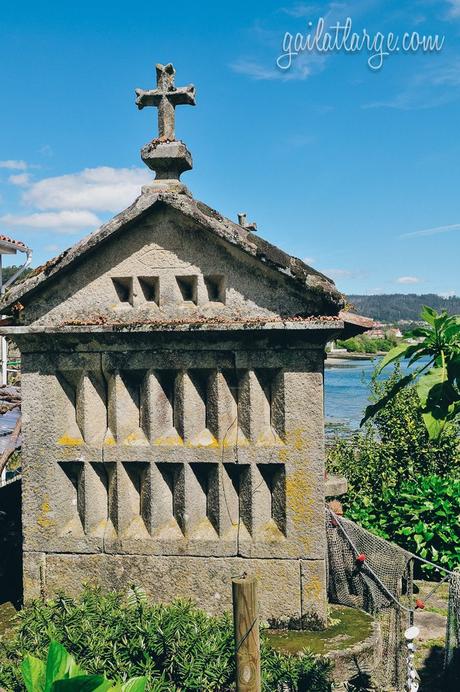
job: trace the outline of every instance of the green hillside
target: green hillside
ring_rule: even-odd
[[[456,296],[445,298],[435,294],[418,295],[414,294],[382,294],[380,295],[349,295],[348,299],[357,313],[367,316],[379,321],[394,323],[400,320],[414,321],[420,319],[420,312],[423,305],[427,305],[438,311],[445,310],[450,314],[460,314],[460,297]]]

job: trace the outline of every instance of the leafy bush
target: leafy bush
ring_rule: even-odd
[[[60,642],[89,674],[102,674],[111,679],[126,679],[141,675],[147,676],[147,689],[153,692],[177,692],[181,691],[226,692],[234,689],[234,653],[233,630],[229,616],[209,616],[189,602],[177,601],[170,604],[150,604],[141,590],[134,587],[127,596],[115,592],[103,593],[100,589],[87,587],[78,600],[62,596],[46,602],[36,601],[28,605],[20,612],[18,627],[10,639],[0,643],[0,685],[10,690],[21,690],[20,661],[26,652],[44,658],[51,639]],[[287,690],[319,692],[331,689],[328,680],[329,663],[306,652],[302,657],[289,656],[272,651],[262,636],[262,666],[263,690],[272,692],[285,683]]]
[[[346,440],[338,440],[328,451],[328,471],[346,475],[349,485],[349,493],[342,499],[347,516],[372,532],[396,542],[421,556],[447,566],[458,564],[458,532],[454,501],[450,496],[453,487],[457,489],[460,476],[460,442],[457,429],[446,430],[439,439],[431,441],[423,421],[417,394],[413,386],[399,391],[360,432]],[[391,377],[383,382],[373,379],[371,386],[373,400],[378,400],[388,392],[400,377],[400,368],[396,366]],[[445,520],[451,528],[445,533],[439,525]],[[413,537],[424,534],[423,544]],[[424,530],[418,533],[420,519]],[[441,514],[445,511],[449,514],[448,518]],[[412,496],[412,500],[405,498],[406,494]],[[429,568],[427,574],[434,576]],[[432,560],[438,554],[438,560]]]
[[[459,528],[460,506],[460,480],[456,480],[437,476],[429,476],[416,481],[406,482],[401,485],[396,493],[394,488],[386,493],[383,499],[382,508],[387,514],[387,523],[386,532],[402,546],[424,558],[452,570],[460,564],[460,535]],[[425,565],[424,571],[432,574],[432,569]]]
[[[22,676],[27,692],[82,692],[83,689],[87,692],[144,692],[146,684],[146,677],[133,678],[123,684],[109,682],[103,675],[87,675],[76,663],[74,659],[59,642],[51,641],[45,662],[27,653],[21,665]]]

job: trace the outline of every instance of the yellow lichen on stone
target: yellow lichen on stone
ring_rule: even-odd
[[[82,438],[76,438],[72,437],[67,434],[65,434],[58,440],[58,444],[65,446],[79,446],[83,444],[84,442]]]
[[[174,435],[172,434],[170,435],[162,436],[155,439],[153,443],[154,445],[175,446],[184,444],[182,438],[178,434]]]
[[[47,498],[45,498],[40,507],[40,513],[37,520],[37,524],[42,528],[48,528],[55,525],[56,522],[47,515],[51,512],[51,507]]]

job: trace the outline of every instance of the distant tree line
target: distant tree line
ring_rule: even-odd
[[[19,266],[14,265],[12,266],[2,267],[2,282],[5,283],[19,268]],[[33,268],[29,267],[18,277],[18,281],[20,281],[27,277],[33,270]]]
[[[367,316],[379,321],[393,323],[403,320],[416,321],[420,320],[420,313],[423,306],[428,305],[439,312],[445,310],[450,314],[460,314],[460,297],[456,296],[445,298],[435,294],[418,295],[414,294],[383,294],[381,295],[349,295],[348,299],[357,313]]]

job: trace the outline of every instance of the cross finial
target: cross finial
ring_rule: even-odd
[[[192,84],[184,87],[176,87],[174,83],[175,71],[174,66],[170,63],[166,65],[157,64],[156,68],[157,88],[153,90],[136,89],[136,104],[140,110],[146,106],[153,106],[158,108],[158,138],[162,141],[175,141],[175,109],[176,105],[195,105],[195,88]]]

